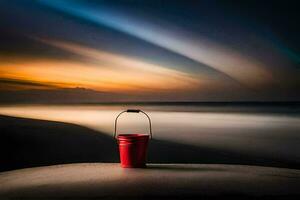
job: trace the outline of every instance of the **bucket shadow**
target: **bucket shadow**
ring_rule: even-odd
[[[228,164],[251,165],[268,166],[275,167],[279,167],[300,169],[300,163],[296,161],[292,161],[288,160],[283,157],[274,159],[275,158],[265,157],[258,154],[241,154],[238,150],[234,151],[226,150],[220,148],[218,149],[210,147],[205,147],[182,144],[176,142],[152,139],[149,144],[148,161],[151,163],[185,163],[214,164]]]
[[[119,162],[119,154],[116,141],[111,137],[100,132],[76,125],[67,123],[3,116],[0,115],[0,145],[1,149],[0,154],[0,171],[31,167],[59,164],[88,162]],[[207,148],[154,139],[150,141],[148,151],[148,163],[197,163],[240,164],[270,166],[294,168],[300,168],[299,163],[292,163],[288,162],[283,159],[277,160],[255,156],[250,156],[242,155],[236,152],[230,152],[218,149]],[[159,169],[161,170],[170,168],[175,171],[184,170],[188,169],[175,168],[171,166],[164,165],[163,167],[157,166],[150,167],[150,169]]]
[[[147,170],[163,170],[177,172],[183,171],[184,172],[203,172],[207,171],[214,172],[220,172],[227,171],[229,170],[224,168],[218,167],[212,167],[198,166],[196,167],[184,165],[170,165],[172,166],[165,164],[161,164],[163,165],[147,165]]]

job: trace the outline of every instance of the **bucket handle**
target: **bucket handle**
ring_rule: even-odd
[[[152,129],[151,120],[149,116],[144,111],[136,109],[129,109],[124,111],[123,111],[120,113],[118,115],[115,120],[114,133],[114,138],[116,138],[117,134],[117,121],[120,115],[126,112],[129,113],[143,113],[148,119],[149,123],[150,139],[152,139]]]

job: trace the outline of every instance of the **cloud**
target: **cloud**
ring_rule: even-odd
[[[197,88],[201,85],[201,80],[189,74],[161,66],[148,63],[139,60],[124,56],[90,48],[77,44],[59,41],[39,39],[39,41],[62,50],[82,56],[86,59],[86,63],[75,61],[67,61],[51,59],[36,59],[32,60],[18,61],[11,63],[0,64],[0,78],[5,79],[14,79],[23,80],[27,82],[31,82],[46,83],[53,86],[66,88],[75,87],[81,87],[93,89],[100,91],[137,92],[155,92],[159,91],[190,90]]]
[[[41,3],[64,12],[98,24],[106,26],[127,34],[133,36],[174,52],[198,62],[206,65],[218,71],[227,75],[248,87],[255,88],[259,88],[274,82],[270,71],[263,64],[256,60],[241,54],[238,52],[225,46],[210,40],[200,35],[195,36],[167,23],[162,20],[159,20],[159,24],[151,20],[138,16],[133,16],[127,13],[121,12],[109,7],[105,7],[102,5],[98,7],[91,7],[84,4],[73,1],[40,0]]]
[[[51,84],[44,83],[31,81],[19,79],[1,78],[0,79],[0,90],[5,91],[11,91],[9,90],[15,91],[31,89],[56,89],[57,87],[55,85]]]

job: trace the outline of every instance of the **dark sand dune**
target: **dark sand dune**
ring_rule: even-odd
[[[0,145],[2,149],[0,156],[0,167],[1,171],[6,170],[28,167],[67,163],[88,162],[95,162],[99,161],[110,162],[118,162],[118,157],[116,143],[112,138],[106,135],[90,129],[76,125],[57,122],[38,120],[2,116],[1,116],[0,117],[0,124],[1,136]]]
[[[72,124],[57,122],[12,117],[4,116],[0,116],[0,145],[2,149],[0,152],[0,171],[30,167],[69,163],[90,162],[119,162],[117,143],[113,138],[104,134],[84,127]],[[219,149],[202,148],[189,145],[153,139],[149,144],[148,162],[157,163],[212,163],[235,164],[256,165],[293,168],[300,168],[299,163],[292,163],[287,161],[283,158],[278,160],[256,156],[243,155],[226,151]]]

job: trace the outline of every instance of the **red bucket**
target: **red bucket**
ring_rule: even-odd
[[[117,117],[115,121],[115,132],[114,136],[117,140],[119,145],[120,159],[121,163],[121,167],[126,168],[141,168],[146,167],[146,164],[147,150],[149,138],[152,138],[151,121],[149,116],[144,112],[140,110],[128,110],[121,112]],[[142,113],[146,115],[149,121],[150,127],[150,134],[117,134],[117,120],[120,115],[125,112]]]

